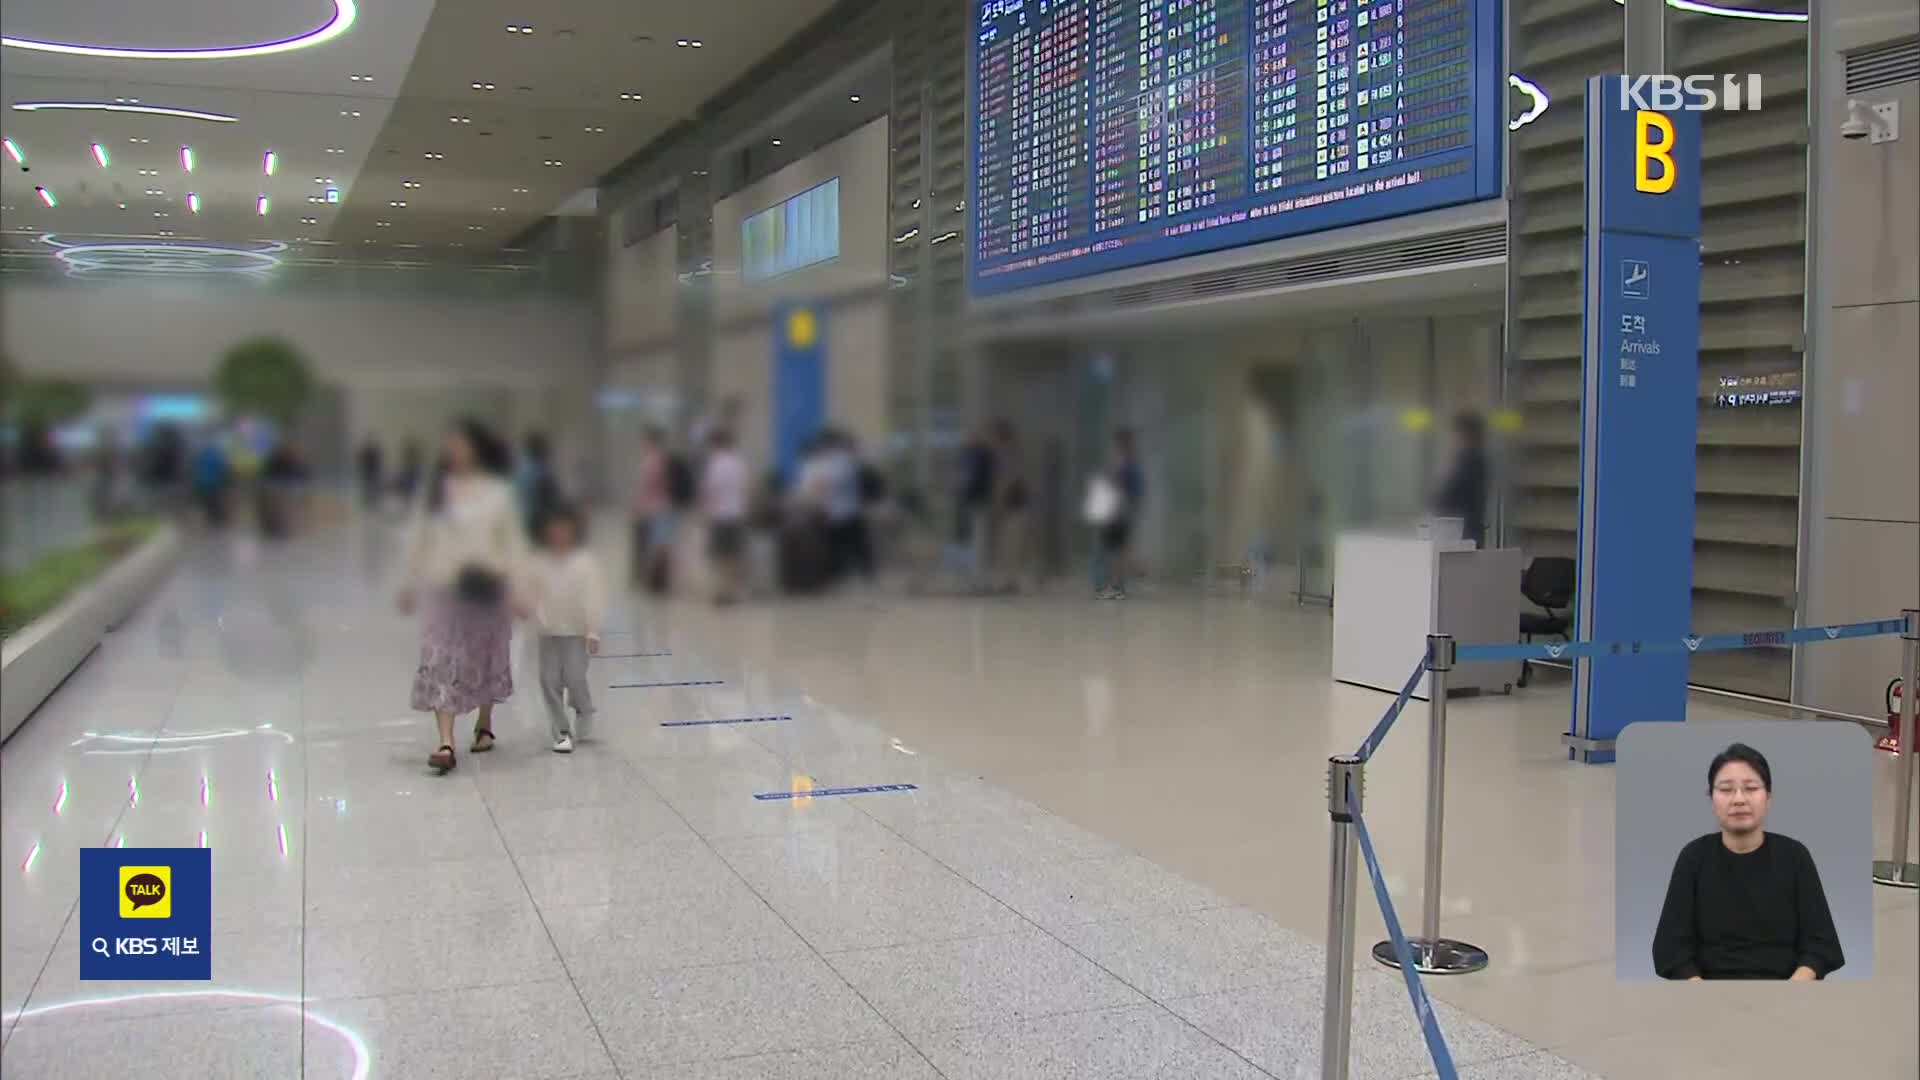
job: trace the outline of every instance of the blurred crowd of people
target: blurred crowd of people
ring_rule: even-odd
[[[243,517],[267,539],[283,539],[298,530],[307,517],[312,474],[300,441],[265,424],[241,420],[208,430],[189,431],[176,424],[155,424],[130,441],[105,424],[92,432],[91,447],[64,452],[43,428],[28,432],[10,458],[4,473],[28,479],[84,481],[93,515],[104,519],[132,513],[184,511],[196,515],[212,528],[225,529]]]
[[[826,428],[811,440],[788,475],[769,469],[759,483],[736,439],[730,416],[695,426],[684,448],[675,448],[661,427],[645,431],[628,504],[631,524],[630,577],[634,584],[660,595],[695,577],[688,561],[703,557],[715,604],[733,605],[748,594],[757,553],[771,552],[772,575],[782,592],[811,594],[846,581],[874,581],[877,565],[870,518],[884,497],[886,485],[877,469],[862,458],[856,439],[842,429]]]

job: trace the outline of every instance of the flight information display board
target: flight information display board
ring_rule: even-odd
[[[1498,0],[976,0],[972,53],[969,277],[975,294],[987,294],[1496,196],[1500,189],[1505,111]]]

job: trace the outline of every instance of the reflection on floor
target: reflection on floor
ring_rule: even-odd
[[[112,638],[0,754],[5,1072],[10,1077],[872,1077],[1317,1077],[1327,828],[1321,785],[1326,754],[1351,749],[1385,701],[1325,682],[1326,615],[1203,597],[991,602],[858,599],[713,612],[682,606],[629,615],[608,653],[592,670],[597,684],[676,681],[715,685],[603,690],[599,738],[568,758],[548,753],[528,672],[499,720],[501,747],[435,779],[424,768],[428,726],[404,707],[415,647],[388,603],[389,540],[372,529],[244,559],[204,545],[164,595]],[[1457,709],[1446,904],[1449,931],[1490,948],[1494,969],[1432,987],[1463,1077],[1807,1077],[1841,1053],[1850,1077],[1913,1076],[1915,906],[1911,894],[1879,896],[1877,982],[1741,995],[1612,982],[1610,772],[1563,764],[1553,737],[1565,698],[1550,688]],[[74,906],[79,846],[211,846],[218,899],[213,985],[79,984]],[[1375,762],[1368,811],[1402,912],[1417,908],[1422,731],[1409,723]],[[1356,997],[1355,1077],[1415,1077],[1431,1070],[1398,978],[1366,962]],[[910,785],[915,788],[829,796],[823,788]],[[1362,946],[1381,932],[1363,901]]]

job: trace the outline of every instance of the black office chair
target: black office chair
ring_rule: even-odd
[[[1540,608],[1540,612],[1522,612],[1519,619],[1519,632],[1529,644],[1536,635],[1555,636],[1567,641],[1570,627],[1570,606],[1576,583],[1576,563],[1571,557],[1534,557],[1523,573],[1520,589],[1526,598]],[[1524,661],[1517,685],[1525,688],[1530,678],[1530,664]]]

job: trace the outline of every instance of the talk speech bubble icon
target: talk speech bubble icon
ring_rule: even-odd
[[[129,878],[124,887],[125,897],[134,910],[161,903],[166,897],[167,885],[158,875],[151,873],[138,873]]]

